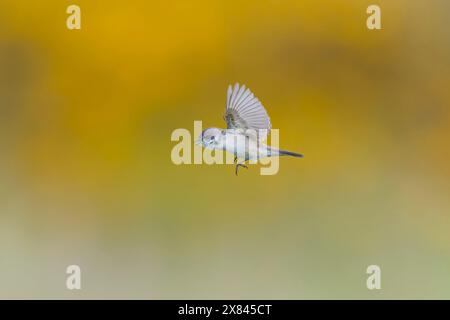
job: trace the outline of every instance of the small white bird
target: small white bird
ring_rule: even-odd
[[[304,155],[271,147],[263,143],[270,131],[271,127],[270,119],[265,109],[261,103],[245,85],[240,86],[237,82],[233,88],[230,84],[227,93],[227,98],[226,111],[224,118],[227,124],[227,129],[212,128],[204,129],[196,143],[206,148],[226,151],[235,155],[234,162],[236,165],[235,173],[237,176],[239,167],[249,168],[244,163],[249,160],[257,160],[266,157],[283,156],[285,155],[297,157],[302,157]]]

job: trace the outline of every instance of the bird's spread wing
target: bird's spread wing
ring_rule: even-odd
[[[226,112],[224,118],[227,124],[227,129],[253,129],[259,132],[258,138],[262,140],[266,138],[271,128],[271,124],[270,119],[265,109],[261,103],[245,85],[240,86],[237,82],[233,87],[230,85],[227,92],[227,99]]]

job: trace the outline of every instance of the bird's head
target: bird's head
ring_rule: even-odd
[[[220,144],[222,136],[222,130],[221,130],[217,128],[210,128],[203,130],[203,131],[196,143],[197,145],[201,145],[204,147],[210,148],[214,149],[215,148]]]

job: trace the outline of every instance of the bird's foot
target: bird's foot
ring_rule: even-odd
[[[243,164],[238,163],[236,166],[235,173],[237,177],[238,173],[238,169],[239,167],[243,167],[247,169],[248,169],[248,166],[247,166]]]

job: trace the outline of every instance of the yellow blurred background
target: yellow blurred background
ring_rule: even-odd
[[[450,30],[447,25],[450,2],[442,0],[380,0],[382,31],[366,29],[368,0],[150,1],[62,1],[1,0],[0,13],[0,298],[96,298],[195,299],[200,298],[333,299],[450,298]],[[228,83],[243,82],[264,104],[275,128],[280,128],[280,147],[306,154],[304,159],[282,158],[277,176],[261,176],[257,165],[234,176],[234,166],[174,165],[170,159],[172,131],[177,128],[193,128],[193,120],[203,120],[204,125],[221,127]],[[65,286],[67,265],[78,264],[82,270],[82,291],[68,291]],[[366,268],[373,263],[382,269],[382,290],[369,291],[366,287]],[[67,7],[73,3],[81,7],[81,30],[66,29]]]

